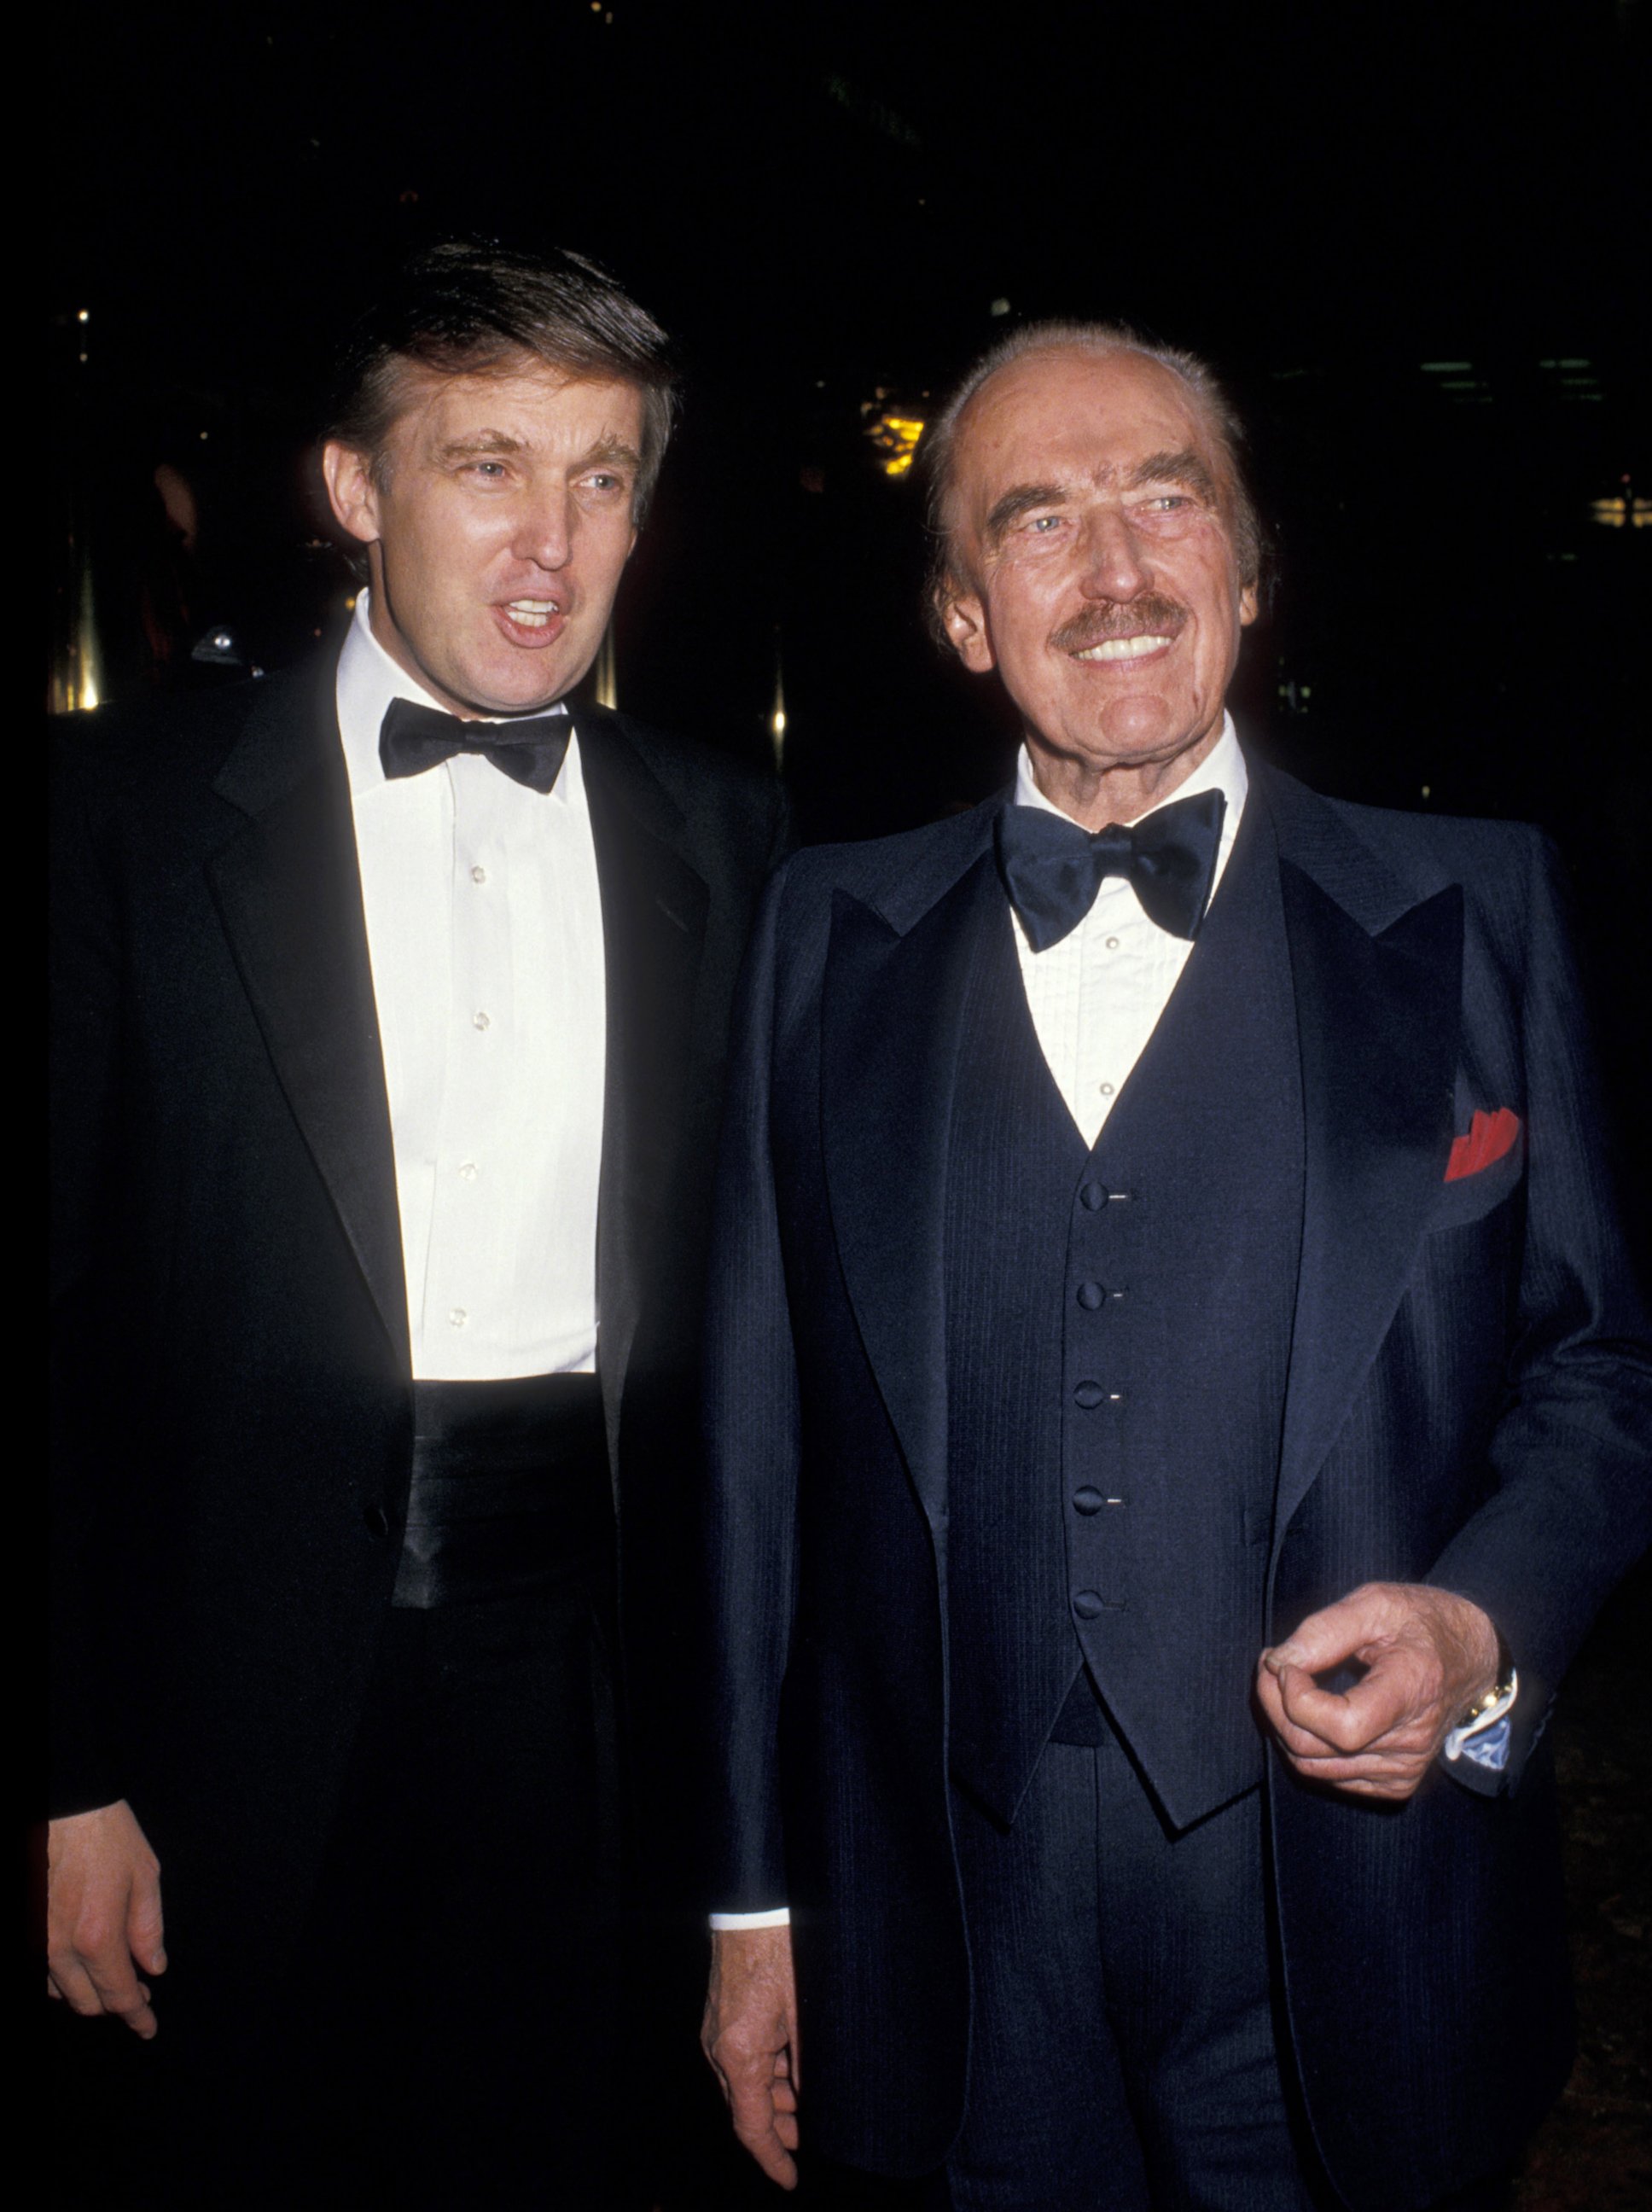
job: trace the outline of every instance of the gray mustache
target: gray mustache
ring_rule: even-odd
[[[1175,636],[1187,619],[1186,607],[1164,597],[1149,594],[1125,603],[1102,602],[1080,611],[1051,635],[1050,644],[1056,650],[1069,653],[1080,651],[1112,639],[1149,633]]]

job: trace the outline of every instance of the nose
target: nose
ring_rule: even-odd
[[[511,550],[517,558],[551,571],[567,564],[573,550],[576,516],[573,498],[567,486],[554,486],[538,491],[519,516]]]
[[[1102,509],[1089,517],[1083,548],[1084,561],[1080,587],[1086,597],[1125,602],[1140,594],[1151,582],[1150,568],[1137,536],[1127,515],[1116,510]]]

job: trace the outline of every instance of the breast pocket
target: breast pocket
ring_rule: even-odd
[[[1525,1163],[1525,1133],[1523,1126],[1511,1150],[1479,1171],[1442,1183],[1427,1224],[1430,1232],[1467,1225],[1488,1215],[1512,1197],[1523,1180]]]

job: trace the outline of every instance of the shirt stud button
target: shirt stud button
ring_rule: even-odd
[[[485,1011],[479,1010],[473,1014],[472,1019],[473,1026],[479,1031],[484,1031],[490,1027],[490,1018]]]
[[[468,1317],[466,1310],[456,1307],[449,1310],[448,1319],[450,1326],[457,1329],[465,1327]]]
[[[478,1172],[477,1165],[474,1162],[467,1161],[461,1164],[458,1171],[461,1178],[471,1182],[476,1179]]]
[[[487,872],[483,866],[477,865],[471,868],[471,877],[473,883],[478,885],[485,884],[487,880]]]

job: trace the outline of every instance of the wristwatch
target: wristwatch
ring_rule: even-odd
[[[1457,1761],[1471,1741],[1482,1738],[1508,1715],[1515,1702],[1519,1688],[1517,1671],[1499,1637],[1498,1676],[1495,1685],[1469,1706],[1457,1725],[1447,1735],[1442,1748],[1447,1761]],[[1483,1759],[1476,1763],[1502,1765],[1502,1759],[1488,1760]]]

